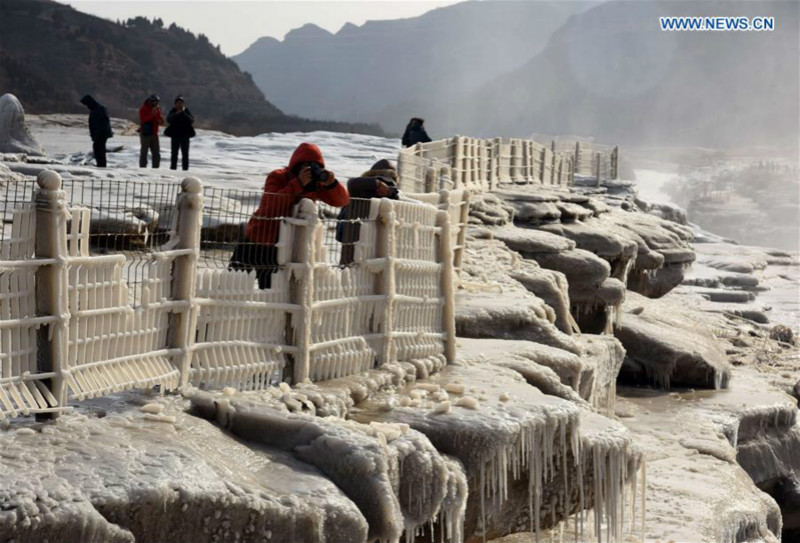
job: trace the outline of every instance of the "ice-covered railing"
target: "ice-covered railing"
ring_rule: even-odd
[[[244,227],[262,193],[203,189],[198,179],[186,178],[181,185],[128,184],[110,181],[97,185],[64,184],[56,172],[41,172],[37,188],[25,183],[4,186],[3,231],[0,237],[0,417],[58,412],[71,399],[91,398],[131,388],[159,386],[171,390],[182,384],[262,389],[289,375],[294,382],[342,377],[391,361],[455,357],[453,254],[449,211],[426,204],[386,200],[353,200],[355,215],[340,217],[304,199],[285,216],[269,219],[277,234],[268,289],[257,286],[256,273],[229,268],[232,253],[242,241]]]
[[[594,180],[599,184],[601,180],[618,179],[618,147],[590,142],[562,140],[554,140],[552,146],[554,151],[573,155],[574,172],[576,176]]]
[[[548,147],[532,140],[495,138],[484,139],[456,136],[452,138],[417,144],[401,150],[398,157],[401,189],[410,192],[433,192],[443,189],[465,189],[475,192],[491,191],[500,183],[567,185],[572,184],[576,158],[581,157],[573,152],[566,152],[556,149],[555,141]]]

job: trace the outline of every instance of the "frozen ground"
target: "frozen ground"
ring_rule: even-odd
[[[115,137],[108,141],[107,148],[112,149],[122,146],[121,150],[108,154],[108,168],[104,171],[94,170],[92,160],[86,170],[92,173],[73,173],[78,176],[95,176],[147,180],[178,180],[188,175],[199,177],[204,183],[218,187],[260,190],[269,171],[286,165],[293,150],[303,141],[310,141],[319,145],[326,160],[326,166],[342,178],[359,175],[380,158],[396,158],[399,140],[362,135],[325,132],[280,134],[274,133],[250,137],[235,137],[217,131],[198,130],[198,135],[191,140],[189,172],[169,170],[170,138],[161,137],[161,164],[159,169],[140,169],[138,165],[139,141],[135,126],[123,120],[114,120]],[[37,116],[31,115],[29,123],[32,131],[52,158],[63,160],[81,153],[85,155],[92,150],[84,115],[55,115]]]
[[[788,395],[798,380],[798,349],[770,338],[770,326],[783,321],[797,331],[798,255],[731,244],[700,231],[634,211],[623,197],[509,188],[498,198],[475,202],[458,303],[459,364],[442,372],[436,360],[392,365],[352,378],[255,393],[186,391],[186,398],[134,393],[88,402],[49,427],[19,419],[0,430],[0,465],[15,475],[0,487],[0,540],[63,540],[66,532],[83,541],[358,541],[444,534],[448,540],[532,542],[530,527],[538,524],[547,537],[596,541],[644,541],[775,542],[781,533],[781,505],[785,506],[783,524],[799,526],[795,472],[800,472],[796,401]],[[269,135],[243,139],[203,130],[192,143],[192,174],[217,187],[261,189],[267,171],[285,164],[298,141],[319,143],[330,168],[342,177],[360,174],[378,158],[396,156],[397,140],[328,133]],[[169,149],[163,150],[161,170],[138,169],[138,141],[130,126],[117,121],[108,170],[75,164],[90,147],[84,116],[34,117],[31,129],[57,164],[6,162],[15,172],[31,176],[44,167],[58,169],[66,179],[178,180],[186,174],[169,170]],[[674,373],[701,366],[712,376],[683,375],[697,383],[666,391],[647,381],[617,386],[614,377],[621,366],[626,373],[649,360],[670,362]],[[640,197],[657,201],[667,175],[654,171],[636,173],[647,182]],[[659,323],[640,350],[634,331]],[[676,280],[685,284],[658,299],[645,299],[624,289],[660,296]],[[579,511],[599,501],[607,511],[605,517]],[[643,460],[647,463],[646,479],[632,477]],[[619,338],[584,333],[594,326]],[[665,259],[672,263],[670,274],[659,274]],[[575,334],[575,313],[585,332]]]

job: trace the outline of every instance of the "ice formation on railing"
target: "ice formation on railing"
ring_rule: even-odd
[[[555,142],[549,147],[531,140],[513,139],[481,139],[456,136],[448,139],[418,144],[400,151],[398,158],[400,177],[400,188],[412,193],[435,192],[441,189],[465,189],[475,192],[486,192],[494,189],[499,182],[528,184],[533,183],[548,185],[568,185],[572,183],[576,156],[573,152],[555,151]],[[616,175],[616,168],[601,171],[606,178]]]
[[[186,178],[172,210],[165,200],[151,203],[175,220],[152,231],[159,238],[137,245],[141,232],[92,232],[94,215],[108,216],[107,208],[80,205],[81,196],[68,197],[57,174],[47,171],[40,176],[36,205],[20,202],[14,210],[10,232],[3,230],[0,270],[0,413],[15,415],[59,409],[68,398],[85,399],[136,387],[175,388],[182,383],[261,390],[281,380],[288,361],[292,363],[294,382],[334,378],[360,373],[387,361],[446,354],[445,343],[455,338],[443,309],[452,303],[452,259],[450,230],[442,226],[446,213],[426,204],[372,199],[367,218],[359,219],[350,262],[338,262],[339,247],[330,245],[338,219],[321,217],[312,201],[301,201],[295,216],[282,218],[276,245],[277,263],[269,289],[258,289],[254,274],[199,265],[201,236],[239,232],[242,211],[216,215],[215,233],[204,229],[202,187],[197,179]],[[125,198],[135,193],[135,187],[125,183]],[[48,233],[36,238],[37,223]],[[44,332],[48,349],[38,350]],[[47,285],[46,292],[38,292],[35,284]],[[210,259],[221,258],[212,246]],[[112,209],[124,211],[127,200]],[[223,236],[219,245],[232,241]]]

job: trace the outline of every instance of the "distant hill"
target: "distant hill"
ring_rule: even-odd
[[[522,65],[540,51],[553,31],[561,26],[569,16],[595,4],[587,2],[523,1],[470,1],[433,10],[418,17],[404,19],[368,22],[360,26],[348,24],[334,34],[312,24],[293,30],[281,41],[267,37],[259,39],[241,54],[233,57],[241,68],[251,73],[256,85],[285,112],[346,121],[380,122],[384,129],[395,132],[402,131],[411,116],[431,117],[455,96],[472,90],[502,74]],[[430,123],[431,135],[446,135]]]
[[[247,73],[243,73],[233,61],[227,58],[202,35],[197,36],[175,25],[165,28],[159,19],[152,21],[139,17],[119,24],[80,12],[69,6],[46,0],[0,0],[0,94],[14,93],[30,113],[74,113],[87,111],[78,101],[84,94],[91,94],[107,107],[112,116],[136,119],[137,109],[149,94],[158,93],[162,99],[162,107],[169,108],[175,95],[183,94],[200,126],[221,130],[238,135],[252,135],[265,132],[325,130],[383,135],[378,126],[313,120],[286,115],[266,99]]]
[[[737,2],[729,1],[684,2],[664,1],[633,2],[624,0],[603,4],[571,18],[552,38],[545,49],[528,63],[490,82],[464,100],[452,100],[434,121],[446,131],[487,136],[525,136],[535,132],[596,136],[607,141],[628,144],[693,145],[722,147],[776,145],[797,149],[798,136],[799,2]],[[774,32],[665,32],[660,29],[659,16],[774,16],[776,24]]]

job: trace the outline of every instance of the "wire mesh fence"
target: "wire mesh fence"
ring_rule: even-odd
[[[370,199],[351,198],[348,206],[341,208],[336,208],[323,203],[318,203],[319,219],[323,226],[323,244],[328,264],[343,267],[353,266],[355,259],[355,249],[360,237],[363,223],[374,222],[374,219],[369,218],[371,206]]]
[[[204,187],[203,225],[201,239],[200,268],[207,268],[253,271],[263,288],[269,287],[268,276],[283,268],[276,245],[281,243],[280,236],[281,222],[291,215],[292,207],[299,199],[298,195],[290,194],[264,193],[260,191],[209,187]],[[319,219],[323,226],[323,245],[325,249],[325,262],[335,266],[347,266],[352,265],[361,224],[369,220],[370,200],[351,198],[349,206],[340,209],[318,201]]]
[[[88,212],[89,223],[88,238],[88,247],[90,255],[121,254],[126,258],[121,274],[127,283],[129,302],[134,306],[140,306],[144,300],[142,296],[154,281],[161,281],[157,254],[164,250],[169,241],[176,211],[175,205],[180,188],[179,183],[127,181],[109,179],[76,180],[70,179],[62,181],[62,189],[66,195],[66,202],[71,214],[68,225],[68,238],[78,235],[80,228],[74,223],[79,216],[78,211]]]
[[[33,226],[30,221],[34,207],[34,191],[37,185],[33,180],[25,180],[0,184],[0,218],[2,218],[2,228],[0,228],[0,260],[25,260],[33,257]]]

